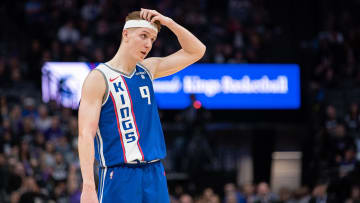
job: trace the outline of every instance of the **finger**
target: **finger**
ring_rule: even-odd
[[[147,21],[151,21],[152,16],[154,15],[151,10],[148,10],[147,13],[146,19]]]
[[[141,8],[141,16],[139,17],[144,18],[145,13],[146,15],[146,10],[148,9]]]
[[[142,19],[143,18],[144,10],[142,7],[140,13],[140,18]]]
[[[157,16],[160,15],[154,10],[150,10],[151,16],[149,20],[150,21],[152,22],[152,19]]]
[[[161,21],[159,19],[161,18],[158,16],[156,16],[152,18],[151,21],[153,23],[155,23],[155,21]]]
[[[147,20],[149,14],[148,10],[145,10],[143,15],[143,19],[146,20]]]
[[[148,11],[150,10],[146,9],[142,9],[142,14],[141,18],[145,20],[147,19]]]
[[[148,15],[147,19],[150,23],[151,19],[155,16],[155,14],[150,11]]]

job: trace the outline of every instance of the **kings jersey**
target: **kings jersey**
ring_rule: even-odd
[[[152,74],[143,66],[138,64],[131,75],[127,75],[113,68],[106,64],[101,63],[95,69],[103,74],[106,85],[106,91],[101,109],[98,127],[95,139],[95,157],[102,167],[107,167],[135,161],[150,161],[158,159],[163,159],[166,155],[166,150],[163,133],[160,121],[152,83]]]

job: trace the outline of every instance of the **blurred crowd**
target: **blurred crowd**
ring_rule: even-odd
[[[116,52],[120,44],[121,35],[125,17],[130,11],[137,10],[141,7],[155,9],[161,13],[170,17],[193,32],[197,36],[207,45],[207,53],[201,62],[232,63],[257,62],[261,61],[262,50],[272,42],[272,36],[278,34],[279,30],[274,28],[269,25],[267,14],[262,5],[262,1],[255,1],[249,0],[242,4],[230,1],[223,10],[216,10],[217,5],[213,5],[205,0],[187,0],[183,1],[163,0],[141,1],[93,0],[56,0],[52,1],[38,0],[29,0],[27,1],[6,1],[0,6],[1,16],[0,21],[7,32],[0,32],[0,83],[2,87],[16,86],[18,81],[35,81],[39,84],[42,64],[47,61],[71,61],[104,62],[110,60]],[[166,56],[176,51],[179,47],[175,36],[167,29],[163,28],[153,46],[150,56]]]
[[[276,46],[274,39],[283,36],[282,28],[277,26],[272,22],[262,0],[229,0],[217,5],[216,1],[194,0],[175,1],[171,0],[133,1],[101,0],[26,0],[15,1],[5,0],[0,5],[0,22],[6,31],[0,32],[0,175],[0,202],[68,202],[72,203],[79,202],[81,191],[81,178],[77,153],[77,115],[73,110],[61,107],[53,102],[41,104],[39,91],[42,65],[47,61],[72,61],[103,62],[109,60],[115,53],[120,43],[122,27],[126,14],[141,7],[155,9],[189,29],[207,45],[207,52],[201,62],[212,63],[239,63],[264,62],[272,47]],[[299,47],[310,55],[309,66],[304,68],[311,70],[309,82],[306,86],[311,96],[311,124],[312,128],[311,143],[308,150],[311,157],[305,173],[312,181],[308,185],[294,190],[283,188],[274,194],[268,184],[264,182],[255,185],[251,184],[238,186],[234,183],[226,184],[221,192],[206,187],[201,193],[192,191],[182,185],[178,185],[170,193],[172,203],[203,203],[208,202],[247,203],[333,203],[338,202],[355,203],[360,202],[360,90],[358,86],[360,82],[360,26],[357,20],[357,10],[349,7],[338,14],[324,17],[322,29],[314,39],[300,43]],[[150,56],[164,56],[176,51],[179,47],[175,37],[169,30],[163,28],[153,46]],[[198,148],[197,141],[204,139],[199,132],[189,145],[190,153],[197,155],[203,153],[210,157],[209,147]],[[196,163],[202,163],[197,159],[187,164],[194,169],[200,169]],[[188,109],[186,119],[192,118],[195,109]]]
[[[336,202],[354,203],[360,201],[360,186],[355,186],[351,188],[351,193],[348,199],[341,201],[335,198],[327,193],[328,185],[324,183],[320,183],[315,186],[312,191],[307,187],[301,187],[295,190],[292,190],[286,187],[280,188],[278,193],[272,193],[268,183],[262,182],[256,185],[248,184],[238,187],[233,183],[228,183],[224,185],[223,198],[220,198],[220,195],[215,193],[211,188],[205,188],[201,194],[193,196],[183,191],[182,187],[177,187],[174,194],[171,197],[171,203],[221,203],[219,202],[228,203],[325,203],[329,202],[338,203]]]
[[[359,8],[360,4],[354,4],[355,0],[342,5],[337,9],[329,10],[326,14],[321,23],[321,27],[317,37],[301,44],[303,51],[310,53],[308,64],[312,66],[310,77],[310,81],[307,85],[311,96],[311,119],[309,119],[312,133],[311,143],[308,147],[312,157],[309,161],[308,167],[306,172],[310,178],[317,177],[313,182],[325,182],[327,186],[328,200],[333,199],[332,202],[344,202],[349,196],[354,199],[345,202],[358,202],[359,198],[355,198],[351,196],[358,196],[360,180],[360,114],[359,110],[360,98],[360,26],[359,22],[355,20],[359,15],[355,8]]]
[[[80,194],[81,178],[79,168],[79,162],[77,154],[77,118],[72,114],[72,110],[64,108],[59,110],[56,105],[37,105],[37,101],[32,98],[25,98],[21,103],[14,105],[9,105],[5,96],[1,97],[1,116],[2,124],[0,128],[0,175],[2,179],[0,189],[0,202],[38,202],[37,199],[42,200],[53,200],[57,202],[79,202]]]

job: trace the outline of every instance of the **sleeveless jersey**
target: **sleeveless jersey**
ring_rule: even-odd
[[[119,71],[112,68],[106,64],[102,63],[97,66],[95,70],[100,71],[103,75],[106,82],[107,89],[101,109],[97,133],[95,139],[95,157],[102,167],[107,167],[125,163],[137,160],[142,161],[151,161],[157,159],[163,159],[166,155],[166,150],[164,138],[159,116],[152,83],[152,75],[144,66],[137,64],[133,73],[129,76]]]

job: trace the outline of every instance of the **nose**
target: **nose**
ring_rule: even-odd
[[[145,43],[145,47],[147,48],[151,48],[152,47],[152,43],[150,39],[147,39]]]

